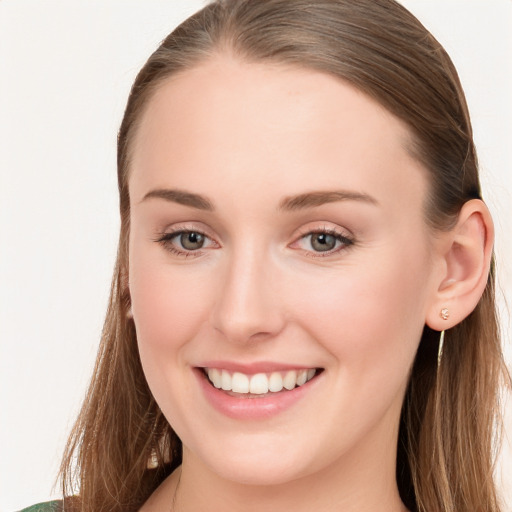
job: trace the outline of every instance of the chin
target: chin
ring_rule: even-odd
[[[219,465],[211,468],[218,476],[226,480],[239,484],[251,486],[266,486],[281,485],[298,479],[305,475],[305,471],[293,464],[288,463],[283,460],[279,461],[262,459],[258,461],[253,461],[247,460],[242,463],[230,463]]]
[[[244,436],[235,440],[218,439],[215,450],[195,450],[194,463],[206,466],[210,472],[221,478],[235,483],[253,486],[268,486],[284,484],[296,480],[313,472],[315,467],[320,465],[318,458],[309,457],[305,449],[308,445],[307,440],[293,443],[282,440],[270,439],[266,436],[256,436],[250,439]]]

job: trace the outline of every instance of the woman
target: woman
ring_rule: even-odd
[[[492,476],[493,433],[497,412],[498,386],[505,375],[495,316],[492,255],[493,225],[481,196],[469,115],[457,74],[444,50],[414,17],[393,0],[269,1],[226,0],[212,3],[177,28],[148,60],[132,88],[118,140],[118,173],[121,207],[121,235],[110,305],[93,379],[61,466],[65,495],[65,510],[98,511],[276,510],[291,506],[295,510],[500,511]]]

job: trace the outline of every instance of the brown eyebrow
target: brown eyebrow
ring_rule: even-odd
[[[144,197],[142,201],[152,198],[157,198],[187,206],[206,211],[213,211],[214,209],[212,202],[207,198],[198,194],[183,191],[175,189],[156,189],[147,193]]]
[[[360,201],[375,205],[379,202],[370,195],[351,191],[316,191],[288,197],[281,201],[279,205],[278,210],[292,211],[320,206],[326,204],[333,202],[350,200],[355,201]],[[176,189],[156,189],[147,193],[144,197],[142,201],[152,198],[157,198],[206,211],[214,211],[213,203],[207,198],[201,195]]]
[[[354,201],[360,201],[378,206],[378,201],[370,195],[362,193],[340,190],[342,191],[317,191],[298,195],[285,198],[279,205],[279,210],[293,211],[303,209],[320,206],[324,204],[340,201],[345,201],[349,200]]]

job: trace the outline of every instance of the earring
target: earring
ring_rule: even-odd
[[[159,465],[159,463],[157,453],[155,449],[154,448],[151,452],[150,457],[147,463],[147,469],[156,469]]]
[[[445,330],[442,330],[440,334],[439,346],[438,347],[437,367],[439,368],[440,366],[443,353],[444,344],[445,334]]]
[[[439,344],[438,351],[438,356],[437,360],[438,368],[439,368],[441,362],[443,351],[444,342],[445,334],[445,330],[444,330],[442,331],[441,331]],[[448,308],[442,308],[440,312],[440,316],[443,320],[447,320],[449,318],[450,314]]]

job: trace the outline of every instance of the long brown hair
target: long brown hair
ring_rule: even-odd
[[[411,150],[429,173],[430,188],[425,207],[425,218],[434,231],[449,229],[465,201],[481,197],[476,154],[465,97],[455,69],[444,49],[413,15],[393,0],[218,0],[205,7],[175,29],[145,63],[132,88],[118,137],[118,176],[121,218],[120,242],[110,301],[95,370],[84,404],[70,437],[62,463],[61,476],[65,496],[78,492],[79,500],[65,500],[69,507],[84,512],[136,511],[159,484],[181,461],[181,443],[163,416],[148,387],[140,364],[133,321],[129,317],[130,300],[127,289],[127,274],[130,203],[128,188],[132,142],[143,112],[156,89],[170,76],[194,67],[217,53],[228,52],[239,60],[290,64],[326,73],[345,80],[380,103],[409,126],[415,142]],[[398,443],[397,480],[402,500],[411,511],[499,512],[500,508],[493,480],[494,440],[499,409],[499,385],[506,373],[502,357],[494,299],[494,271],[492,267],[485,292],[475,310],[465,320],[448,332],[440,368],[437,364],[438,335],[426,326],[412,370],[403,406]],[[154,461],[154,468],[148,470],[148,460]]]

